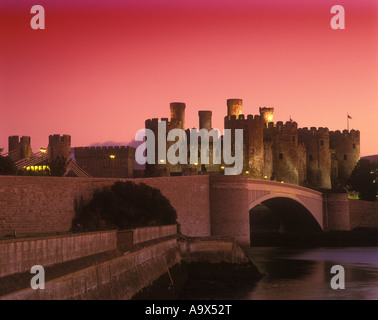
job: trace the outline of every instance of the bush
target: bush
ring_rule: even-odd
[[[369,161],[365,159],[361,159],[356,165],[348,181],[351,187],[350,190],[353,191],[358,192],[359,196],[361,200],[375,201],[377,192],[378,182],[377,183],[378,177],[378,165]]]
[[[16,175],[18,171],[16,166],[12,159],[9,156],[5,157],[0,155],[0,175]]]
[[[171,205],[168,199],[164,197],[158,189],[150,187],[143,183],[137,184],[130,181],[122,182],[118,181],[109,188],[95,193],[92,200],[86,206],[80,205],[76,206],[76,216],[72,222],[72,231],[94,231],[114,229],[131,229],[139,227],[164,225],[176,223],[177,215],[176,211]]]

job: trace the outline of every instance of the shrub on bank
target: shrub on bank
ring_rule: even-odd
[[[140,227],[175,224],[177,219],[177,213],[170,203],[168,199],[164,197],[158,189],[149,186],[143,183],[137,184],[130,181],[123,182],[119,181],[109,188],[104,189],[95,193],[91,201],[85,205],[81,204],[76,206],[76,215],[72,222],[72,231],[96,231],[114,229],[132,229]]]

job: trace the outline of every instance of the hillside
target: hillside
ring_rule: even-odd
[[[373,163],[377,163],[378,165],[378,153],[377,155],[373,155],[362,157],[361,158],[361,159],[365,159],[368,160]]]

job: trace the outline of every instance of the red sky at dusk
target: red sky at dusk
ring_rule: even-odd
[[[240,0],[190,0],[87,1],[81,0],[17,1],[3,0],[0,5],[0,147],[7,151],[8,135],[31,136],[33,152],[47,146],[49,134],[71,134],[73,147],[113,141],[121,143],[131,141],[139,129],[143,128],[145,119],[169,117],[169,102],[186,102],[186,127],[198,127],[198,110],[213,110],[213,127],[223,129],[223,118],[226,114],[226,99],[231,98],[243,98],[243,114],[258,114],[259,106],[273,106],[275,110],[275,121],[288,121],[290,116],[301,127],[327,127],[331,130],[345,129],[347,111],[352,117],[350,128],[361,130],[361,156],[378,153],[378,0],[312,1],[308,0],[266,1]],[[46,30],[32,30],[30,26],[30,8],[36,4],[44,6],[46,13]],[[344,5],[346,30],[332,30],[330,8],[335,4]]]

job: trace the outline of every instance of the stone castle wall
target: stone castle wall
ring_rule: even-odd
[[[120,178],[132,178],[135,165],[135,148],[128,146],[110,146],[106,147],[74,147],[75,160],[77,164],[84,170],[89,173],[92,177],[105,178],[117,177]]]
[[[378,228],[378,201],[373,202],[371,201],[365,201],[361,200],[349,199],[350,224],[350,229],[361,227],[370,228]]]

